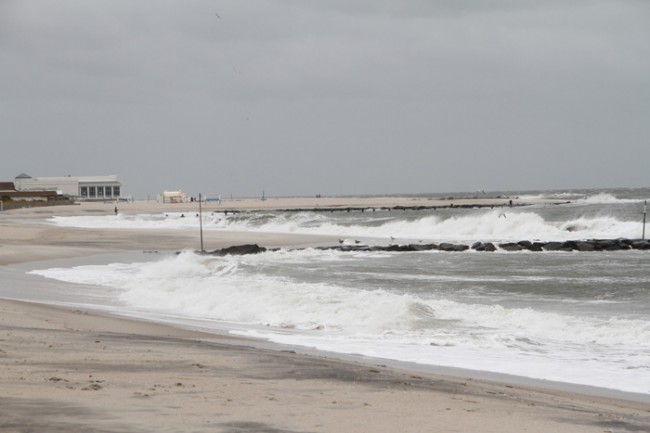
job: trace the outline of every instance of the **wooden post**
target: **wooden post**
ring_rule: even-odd
[[[200,252],[204,252],[203,234],[202,221],[202,196],[200,192],[199,195],[199,212],[200,232]]]
[[[647,200],[644,201],[643,220],[643,226],[642,235],[642,239],[645,240],[645,231],[646,223],[647,205]]]

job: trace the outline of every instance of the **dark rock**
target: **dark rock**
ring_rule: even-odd
[[[646,240],[636,240],[632,241],[631,246],[633,249],[646,250],[650,249],[650,241]]]
[[[577,241],[576,243],[575,241],[576,249],[581,252],[586,251],[595,251],[596,248],[592,242],[584,241]]]
[[[545,243],[541,242],[535,242],[532,244],[531,251],[543,251],[543,246],[544,248]]]
[[[565,241],[560,249],[560,250],[567,251],[572,251],[577,249],[577,245],[576,241]]]
[[[217,256],[236,255],[258,254],[267,251],[266,248],[260,246],[256,244],[246,244],[244,245],[233,246],[221,249],[218,249],[208,253],[208,254]]]
[[[390,245],[387,247],[385,247],[384,251],[395,252],[405,252],[416,251],[409,245]]]
[[[499,248],[506,251],[520,251],[524,249],[524,247],[517,243],[510,242],[508,243],[503,243],[499,244]]]
[[[486,247],[485,248],[485,243],[481,242],[474,242],[476,243],[472,244],[471,249],[478,251],[485,251]]]
[[[517,244],[528,250],[530,250],[533,248],[533,244],[531,241],[523,240],[525,241],[521,241],[517,242]]]
[[[558,250],[563,251],[572,251],[576,249],[576,242],[574,241],[565,241],[564,243],[563,241],[561,248]]]
[[[439,249],[437,244],[409,244],[409,247],[411,247],[413,252],[414,251],[426,251],[435,250]]]
[[[548,251],[557,251],[561,250],[563,246],[563,242],[548,242],[543,244],[543,250]]]
[[[340,249],[341,251],[354,252],[362,252],[377,251],[374,248],[366,245],[345,245],[334,249]],[[383,248],[382,251],[384,251]]]
[[[439,250],[443,251],[452,252],[460,252],[469,249],[469,246],[461,244],[441,243],[439,246]]]
[[[474,250],[482,252],[491,252],[496,251],[496,248],[494,244],[490,242],[485,242],[487,243],[481,242],[477,242],[473,244],[472,244],[471,248]]]
[[[496,247],[493,243],[489,242],[488,242],[486,243],[485,244],[485,251],[488,252],[492,252],[496,251]]]
[[[628,249],[631,247],[623,243],[619,242],[619,240],[605,240],[594,240],[594,244],[597,250],[610,251],[614,251]]]

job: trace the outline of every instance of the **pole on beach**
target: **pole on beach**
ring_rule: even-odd
[[[646,223],[647,205],[647,200],[644,201],[643,220],[643,226],[642,235],[642,239],[645,240],[645,231]]]
[[[203,234],[202,221],[202,196],[200,192],[199,195],[199,213],[200,233],[200,252],[204,252]]]

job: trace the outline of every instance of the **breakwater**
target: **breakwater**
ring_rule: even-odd
[[[314,207],[303,207],[272,209],[277,212],[297,213],[304,212],[327,213],[342,212],[340,213],[387,211],[418,211],[448,209],[481,209],[510,208],[531,206],[531,203],[521,202],[514,202],[510,200],[506,202],[482,203],[464,203],[456,204],[452,202],[444,204],[428,205],[416,205],[410,206],[406,205],[386,206],[344,206],[336,207],[332,206]],[[266,209],[247,209],[245,210],[233,208],[225,209],[212,210],[211,213],[222,213],[226,215],[231,214],[262,212]],[[571,203],[568,201],[545,203],[549,205],[558,205]]]
[[[461,252],[471,250],[482,252],[507,251],[530,251],[537,252],[550,251],[581,252],[604,251],[639,250],[650,250],[650,240],[638,239],[592,239],[590,240],[577,240],[542,242],[525,240],[517,242],[496,243],[492,242],[475,242],[471,244],[455,243],[421,243],[378,245],[370,245],[358,244],[350,245],[344,244],[328,246],[319,246],[314,248],[320,250],[330,250],[356,252],[407,252],[430,251]],[[267,251],[277,251],[278,249],[267,249],[256,244],[239,245],[202,253],[219,256],[255,254]]]

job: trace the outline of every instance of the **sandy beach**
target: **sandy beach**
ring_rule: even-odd
[[[111,316],[84,309],[64,309],[42,304],[0,300],[0,431],[5,432],[161,432],[464,432],[650,432],[650,405],[646,400],[597,396],[592,393],[525,386],[462,375],[438,375],[369,359],[341,359],[328,354],[309,353],[285,347],[265,347],[259,342]],[[109,215],[114,212],[114,203],[86,203],[72,206],[33,208],[0,213],[0,267],[8,268],[33,261],[93,256],[97,254],[155,250],[199,249],[197,234],[183,231],[60,228],[40,223],[49,215]],[[248,200],[229,200],[204,206],[203,211],[270,209],[448,205],[448,200],[379,197],[375,198],[327,198]],[[336,241],[334,237],[261,233],[207,232],[204,240],[209,249],[254,242],[266,247],[306,245]],[[173,204],[137,202],[118,204],[119,213],[196,212],[197,203]],[[506,205],[506,200],[467,200],[454,204]]]

